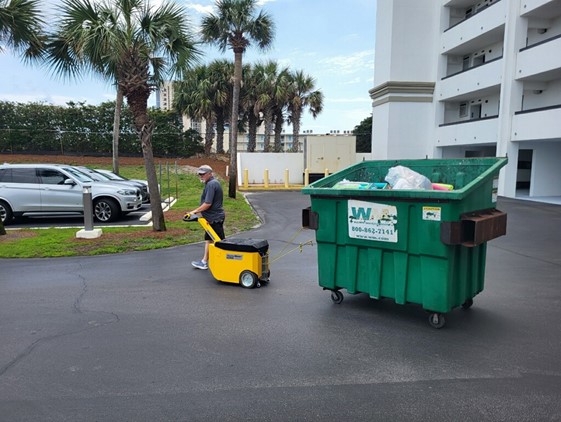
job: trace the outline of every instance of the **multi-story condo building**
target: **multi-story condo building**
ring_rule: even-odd
[[[525,196],[536,197],[561,196],[561,0],[378,0],[376,26],[376,46],[374,87],[370,92],[373,103],[373,129],[372,154],[374,159],[413,158],[450,158],[488,156],[508,156],[510,163],[502,170],[499,185],[499,195],[510,197]]]

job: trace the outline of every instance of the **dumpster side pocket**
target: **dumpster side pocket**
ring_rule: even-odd
[[[310,206],[309,207],[302,210],[302,227],[310,229],[317,230],[319,226],[319,217],[318,213],[312,211]]]
[[[506,234],[507,214],[496,209],[489,209],[472,212],[464,214],[460,217],[460,221],[452,222],[441,222],[440,238],[443,243],[449,245],[462,245],[468,247],[474,247],[491,240]]]

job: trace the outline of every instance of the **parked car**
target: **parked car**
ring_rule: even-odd
[[[145,186],[148,197],[147,201],[145,202],[150,202],[150,195],[149,190],[148,183],[146,180],[134,179],[129,179],[123,176],[115,174],[114,172],[108,170],[102,169],[96,169],[94,170],[105,175],[111,179],[111,180],[115,180],[130,181],[139,183]]]
[[[141,191],[142,203],[149,203],[149,196],[147,184],[148,183],[144,184],[139,181],[134,180],[130,180],[122,178],[118,179],[118,178],[111,177],[103,172],[96,170],[83,166],[76,166],[76,168],[86,174],[95,181],[107,183],[114,183],[120,185],[132,186],[139,189]]]
[[[129,186],[122,186],[94,181],[86,175],[71,166],[56,164],[2,164],[0,168],[0,217],[4,223],[8,224],[15,217],[27,215],[51,215],[63,213],[84,213],[83,200],[85,186],[91,186],[91,191],[94,217],[101,222],[109,222],[114,221],[122,215],[140,209],[142,201],[139,189]]]

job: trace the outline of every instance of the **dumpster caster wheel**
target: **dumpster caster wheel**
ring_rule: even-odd
[[[432,327],[438,329],[442,328],[445,324],[446,323],[444,315],[440,313],[431,313],[429,316],[429,322]]]
[[[241,272],[239,279],[240,284],[245,288],[253,288],[258,284],[258,280],[257,276],[253,272],[246,270],[245,270]]]
[[[461,305],[463,309],[467,310],[468,309],[473,305],[473,299],[468,299]]]
[[[336,290],[338,291],[332,291],[331,294],[331,298],[334,303],[339,304],[343,301],[344,296],[343,295],[340,291]]]

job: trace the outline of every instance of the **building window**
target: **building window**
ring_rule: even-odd
[[[485,56],[483,53],[482,55],[476,56],[473,59],[473,67],[480,65],[482,65],[485,61]]]
[[[462,118],[467,116],[468,112],[468,104],[466,103],[461,103],[459,107],[459,117]]]

